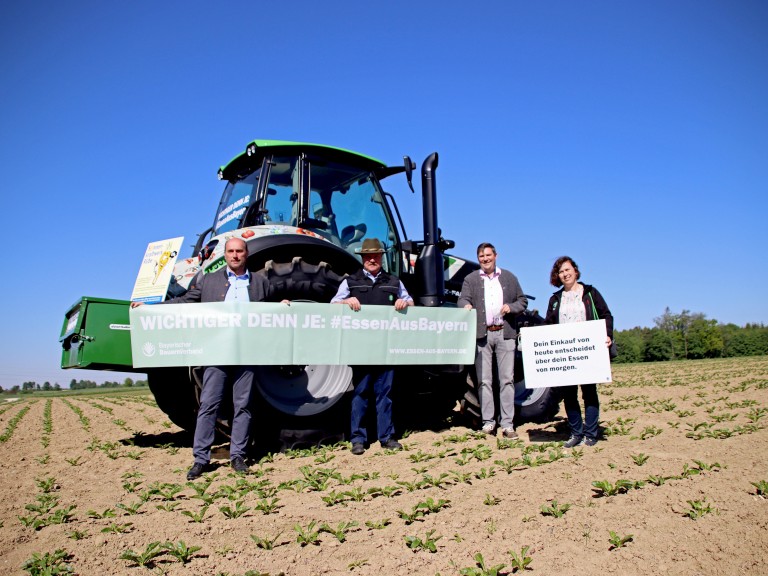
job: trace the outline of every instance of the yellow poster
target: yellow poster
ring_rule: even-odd
[[[173,274],[175,263],[183,241],[183,237],[151,242],[147,247],[137,277],[131,297],[131,301],[137,301],[149,303],[162,302],[164,299]]]

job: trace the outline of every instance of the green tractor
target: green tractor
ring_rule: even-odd
[[[455,244],[442,238],[437,223],[435,175],[439,160],[435,152],[422,164],[423,239],[408,239],[394,196],[384,191],[381,184],[385,178],[404,173],[411,191],[415,164],[406,156],[402,165],[389,166],[374,158],[340,148],[308,143],[256,140],[249,143],[245,151],[220,168],[218,175],[226,184],[211,227],[200,235],[190,258],[177,260],[167,296],[182,295],[198,272],[209,273],[224,265],[224,242],[231,237],[243,238],[249,247],[248,269],[268,277],[273,301],[284,299],[329,303],[344,276],[362,267],[357,252],[365,238],[378,238],[384,245],[383,268],[400,277],[418,306],[455,306],[464,277],[479,265],[444,253]],[[257,366],[256,381],[260,398],[259,425],[277,432],[284,446],[343,437],[348,422],[346,401],[353,380],[351,367],[334,365],[276,366]],[[63,367],[131,371],[128,302],[84,297],[68,311],[61,334]],[[473,371],[462,366],[409,366],[397,369],[395,393],[401,400],[397,405],[401,421],[414,413],[422,422],[446,417],[459,401],[468,417],[478,416]],[[158,404],[174,423],[187,430],[194,430],[201,379],[201,367],[149,369],[148,382]],[[526,390],[522,382],[518,383],[518,414],[522,420],[549,420],[558,409],[556,394],[550,389]],[[519,317],[520,325],[540,324],[541,317],[531,311]],[[223,432],[228,428],[226,406],[220,423]],[[522,363],[516,369],[522,380]]]

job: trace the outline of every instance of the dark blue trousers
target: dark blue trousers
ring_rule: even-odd
[[[394,427],[392,421],[392,402],[390,398],[394,374],[393,370],[367,366],[357,366],[353,368],[354,372],[355,387],[352,395],[351,416],[351,442],[366,444],[367,440],[367,430],[364,421],[368,406],[369,397],[372,391],[375,398],[378,439],[383,443],[390,439],[394,434]]]
[[[211,448],[214,441],[216,420],[219,408],[227,386],[232,386],[234,413],[231,427],[230,458],[240,457],[245,458],[250,434],[253,381],[254,373],[250,366],[210,366],[205,368],[193,444],[193,454],[195,463],[207,464],[210,460]]]
[[[582,397],[585,405],[584,420],[582,420],[581,408],[578,399],[578,390],[579,386],[565,386],[561,388],[566,412],[572,435],[580,438],[585,436],[588,438],[597,439],[599,414],[599,401],[597,391],[597,386],[594,384],[581,385]]]

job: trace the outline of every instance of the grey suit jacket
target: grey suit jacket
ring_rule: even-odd
[[[516,276],[507,270],[501,269],[499,280],[503,291],[503,302],[509,306],[511,312],[503,317],[504,330],[504,339],[516,338],[517,334],[514,320],[517,315],[526,309],[528,301],[524,294]],[[480,275],[480,270],[475,270],[464,278],[460,297],[457,302],[457,307],[462,308],[469,303],[477,312],[477,339],[487,337],[486,315],[483,279]]]
[[[180,296],[164,302],[168,304],[177,303],[218,302],[224,301],[229,285],[225,267],[214,272],[207,274],[200,273],[193,279],[187,292]],[[265,276],[251,272],[248,290],[250,302],[264,301],[269,293],[269,282]]]

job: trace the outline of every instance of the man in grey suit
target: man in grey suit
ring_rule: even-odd
[[[230,458],[232,469],[243,474],[248,470],[245,459],[250,434],[253,379],[253,368],[249,366],[207,366],[204,371],[202,388],[193,444],[194,463],[187,474],[188,481],[200,477],[210,462],[211,448],[214,440],[217,412],[228,385],[232,386],[234,412],[231,429]],[[226,242],[224,256],[227,266],[209,274],[199,274],[192,282],[189,289],[184,295],[168,300],[164,304],[206,302],[264,301],[268,293],[269,283],[264,276],[252,274],[246,267],[248,252],[246,242],[239,238],[231,238]],[[140,305],[134,302],[132,306]]]
[[[515,275],[496,266],[497,252],[491,243],[481,243],[476,250],[481,269],[470,273],[464,280],[457,306],[477,310],[477,343],[475,363],[483,432],[494,435],[496,431],[495,406],[492,381],[493,359],[495,353],[497,371],[499,376],[500,423],[504,438],[518,439],[513,423],[515,406],[514,369],[517,331],[515,325],[515,317],[527,308],[527,300]]]

